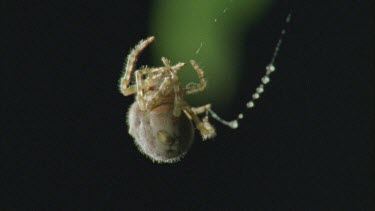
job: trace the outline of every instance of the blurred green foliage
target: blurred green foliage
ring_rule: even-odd
[[[188,99],[193,101],[192,105],[212,103],[219,107],[228,106],[233,99],[234,94],[238,91],[237,86],[239,78],[238,64],[242,45],[241,44],[244,38],[241,34],[264,16],[273,1],[269,0],[175,0],[163,1],[159,0],[154,1],[151,28],[152,35],[156,36],[156,42],[152,45],[153,57],[153,63],[157,66],[161,65],[160,58],[163,56],[171,60],[172,64],[179,62],[186,62],[188,65],[179,73],[180,79],[183,83],[194,82],[198,82],[197,76],[189,63],[190,58],[196,60],[205,72],[208,83],[207,90]]]

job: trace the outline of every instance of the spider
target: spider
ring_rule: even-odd
[[[129,133],[133,138],[139,150],[153,161],[160,163],[171,163],[179,161],[188,151],[193,143],[194,131],[194,125],[199,131],[204,140],[212,138],[216,135],[215,129],[209,121],[208,114],[220,122],[234,129],[238,127],[238,120],[243,118],[243,114],[239,113],[237,119],[230,121],[226,121],[222,119],[215,113],[211,109],[211,104],[207,104],[199,107],[192,107],[184,100],[184,96],[200,92],[205,89],[207,84],[204,76],[204,72],[194,60],[189,61],[198,76],[200,83],[190,83],[186,86],[182,86],[178,77],[178,73],[185,65],[185,63],[179,63],[172,65],[170,61],[163,57],[161,59],[164,66],[160,67],[150,67],[144,66],[137,70],[135,68],[138,57],[143,50],[156,39],[152,36],[144,40],[141,40],[128,55],[123,75],[120,79],[119,87],[120,91],[124,96],[135,95],[135,101],[130,107],[127,116],[127,121],[129,128]],[[282,42],[282,38],[287,30],[283,29],[280,37],[275,47],[271,61],[266,67],[266,74],[261,78],[261,82],[252,95],[252,99],[246,103],[247,108],[251,109],[264,91],[265,86],[269,83],[271,74],[275,71],[274,63]],[[130,84],[133,71],[135,75],[135,84]],[[289,13],[286,19],[285,23],[289,24],[291,17],[291,13]],[[204,118],[199,118],[199,114],[205,114]]]
[[[138,70],[134,70],[138,56],[145,48],[156,39],[152,36],[144,40],[141,40],[128,55],[124,73],[120,80],[120,91],[123,95],[128,96],[134,94],[136,100],[131,106],[128,112],[127,121],[129,128],[129,133],[133,138],[140,151],[150,158],[153,161],[161,163],[167,163],[179,161],[188,151],[193,142],[194,132],[192,121],[204,140],[214,137],[216,133],[214,128],[209,121],[207,114],[211,107],[210,104],[198,107],[192,107],[184,100],[184,96],[197,93],[203,91],[207,85],[203,71],[193,59],[189,61],[198,76],[200,82],[196,84],[191,83],[183,87],[180,83],[178,76],[178,72],[185,66],[185,63],[179,63],[172,65],[170,61],[163,57],[161,59],[164,66],[160,67],[142,67]],[[133,71],[135,75],[135,84],[130,86],[130,82]],[[206,116],[201,119],[197,116],[206,112]]]

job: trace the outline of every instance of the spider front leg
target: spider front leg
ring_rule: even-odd
[[[177,76],[176,75],[177,80],[172,77],[172,81],[174,85],[173,84],[175,96],[174,101],[174,108],[173,112],[174,116],[178,116],[177,117],[181,115],[182,106],[181,101],[182,103],[182,96],[181,98],[182,93],[181,91],[180,84],[179,84]]]
[[[204,72],[194,60],[190,60],[190,62],[192,66],[195,70],[199,78],[200,82],[199,84],[188,84],[185,88],[185,93],[187,94],[191,94],[203,91],[206,87],[207,83],[204,76]]]
[[[172,67],[170,65],[170,61],[167,59],[163,57],[162,56],[162,61],[167,69],[170,71],[171,79],[172,82],[175,95],[174,100],[174,106],[173,115],[177,117],[181,115],[182,105],[182,101],[183,103],[182,97],[183,93],[180,86],[179,79],[177,73],[177,71],[181,69],[185,64],[183,63],[179,63],[176,65]]]
[[[147,101],[146,105],[146,109],[148,110],[159,104],[162,100],[162,96],[166,93],[167,93],[168,88],[170,84],[170,79],[167,77],[166,76],[158,89]]]
[[[125,70],[123,75],[120,79],[120,81],[119,88],[121,93],[126,96],[133,94],[136,92],[136,87],[129,86],[132,73],[136,64],[136,62],[140,53],[150,44],[154,41],[155,37],[152,36],[144,40],[142,40],[136,45],[134,49],[132,49],[127,58],[127,60],[126,64],[124,68]]]

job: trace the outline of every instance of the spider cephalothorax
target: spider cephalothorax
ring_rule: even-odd
[[[143,67],[135,71],[135,85],[130,85],[131,77],[135,67],[138,56],[148,45],[154,41],[155,37],[150,37],[145,40],[142,40],[130,53],[127,58],[124,75],[120,80],[120,90],[123,95],[127,96],[132,94],[136,94],[136,100],[130,108],[128,114],[127,120],[129,127],[129,132],[135,140],[135,142],[141,151],[154,161],[159,162],[171,162],[178,161],[188,150],[193,142],[194,130],[192,121],[204,139],[211,138],[216,135],[215,130],[209,122],[207,114],[202,120],[197,115],[209,112],[210,104],[196,108],[190,107],[188,103],[184,100],[184,95],[196,93],[204,90],[206,86],[206,82],[203,71],[194,60],[190,61],[200,80],[199,84],[190,84],[184,87],[181,85],[177,73],[184,67],[185,63],[178,63],[175,65],[171,65],[169,60],[163,57],[162,60],[164,66],[155,68],[147,67]]]

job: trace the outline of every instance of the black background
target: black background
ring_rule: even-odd
[[[117,91],[117,81],[120,75],[124,55],[141,39],[149,35],[150,1],[135,2],[113,1],[17,1],[2,4],[3,48],[1,75],[2,116],[1,121],[1,155],[3,163],[1,173],[1,191],[5,194],[0,205],[8,209],[33,208],[55,210],[76,208],[107,211],[111,208],[203,208],[243,208],[267,210],[371,210],[374,206],[374,155],[373,40],[374,36],[372,11],[374,4],[364,1],[329,1],[299,4],[277,2],[270,13],[259,25],[243,35],[249,37],[243,48],[243,80],[239,86],[244,90],[230,108],[219,112],[228,118],[242,109],[263,73],[263,68],[269,58],[285,17],[289,10],[293,10],[293,19],[277,62],[278,71],[273,75],[273,81],[255,110],[246,113],[239,130],[232,130],[215,123],[219,134],[213,141],[202,142],[197,134],[196,141],[188,155],[179,163],[167,165],[153,164],[136,150],[125,124],[125,112],[134,99],[124,97]],[[246,57],[259,57],[259,63],[247,64]],[[259,73],[247,73],[246,68],[259,69]],[[146,54],[142,60],[145,65],[150,57]]]

